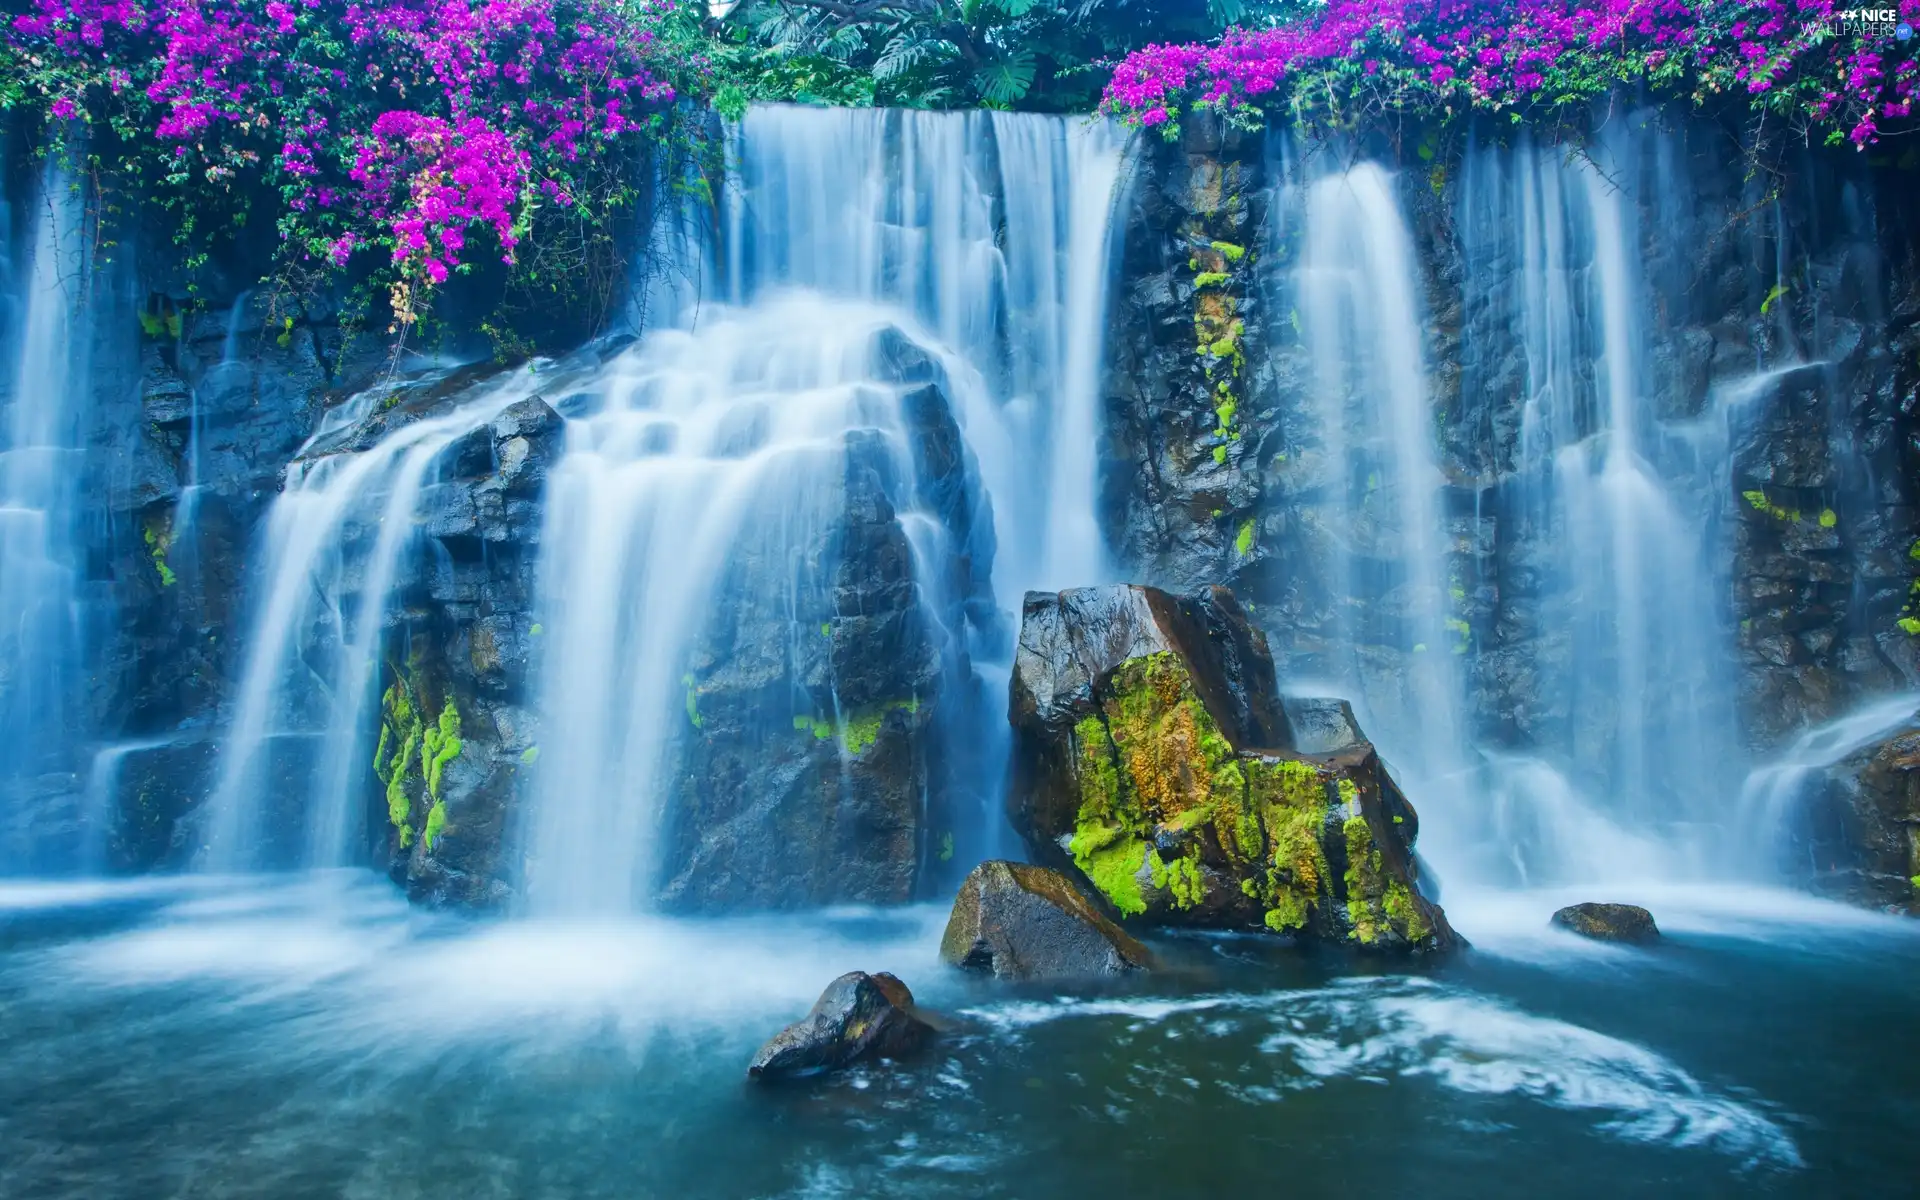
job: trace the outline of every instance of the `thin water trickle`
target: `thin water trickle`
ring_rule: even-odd
[[[7,748],[1,778],[0,870],[30,865],[45,800],[36,777],[59,768],[76,718],[74,681],[81,671],[79,589],[83,555],[78,536],[80,459],[89,381],[85,309],[92,271],[85,239],[86,217],[78,183],[56,156],[49,156],[30,204],[31,261],[23,266],[20,322],[12,349],[15,363],[0,442],[0,736]]]
[[[1310,403],[1317,445],[1330,465],[1325,529],[1312,563],[1303,565],[1336,600],[1338,626],[1330,636],[1342,659],[1332,667],[1344,690],[1359,696],[1373,736],[1406,749],[1397,765],[1423,780],[1442,780],[1462,770],[1461,683],[1456,665],[1458,638],[1447,618],[1448,546],[1441,505],[1442,475],[1437,462],[1412,237],[1398,203],[1394,178],[1377,163],[1364,163],[1293,185],[1303,190],[1300,262],[1290,281],[1301,331],[1312,357],[1314,380]],[[1361,628],[1346,598],[1373,603],[1387,616],[1371,627]]]
[[[173,546],[189,553],[193,552],[203,483],[203,462],[207,403],[204,393],[215,388],[223,389],[248,383],[252,367],[240,358],[241,330],[247,315],[252,291],[242,291],[228,312],[219,359],[191,391],[185,460],[186,472],[173,518]]]

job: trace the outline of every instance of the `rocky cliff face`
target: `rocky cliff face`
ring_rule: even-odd
[[[564,442],[563,421],[544,398],[520,399],[446,451],[447,468],[419,520],[426,544],[406,561],[382,644],[380,726],[367,787],[376,858],[385,857],[389,873],[417,900],[479,909],[506,903],[517,868],[509,856],[517,808],[539,756],[531,704],[540,628],[534,610],[545,479]]]
[[[279,488],[282,473],[330,405],[336,405],[380,368],[380,358],[348,351],[335,312],[271,305],[247,293],[208,297],[208,306],[195,312],[137,269],[137,260],[120,268],[89,314],[94,341],[88,494],[103,500],[88,531],[93,667],[84,679],[88,742],[73,743],[78,792],[106,790],[86,817],[111,869],[138,870],[182,864],[196,847],[176,819],[203,801],[211,785],[215,746],[208,740],[222,721],[242,647],[251,540]],[[87,769],[86,751],[116,743],[124,749]]]
[[[1377,483],[1329,478],[1331,453],[1316,420],[1314,351],[1287,278],[1300,256],[1297,181],[1368,156],[1400,163],[1392,182],[1411,235],[1429,410],[1441,451],[1451,583],[1478,723],[1522,745],[1541,706],[1524,667],[1567,653],[1542,626],[1544,541],[1568,533],[1528,518],[1529,345],[1503,295],[1526,285],[1518,254],[1484,254],[1463,213],[1516,224],[1527,219],[1487,186],[1489,145],[1344,147],[1262,138],[1195,120],[1177,144],[1150,142],[1124,219],[1126,246],[1110,327],[1105,520],[1116,554],[1146,580],[1175,588],[1221,580],[1246,597],[1273,637],[1283,673],[1323,669],[1330,629],[1359,626],[1382,654],[1398,641],[1392,608],[1336,619],[1331,610],[1367,601],[1302,576],[1335,521],[1330,493]],[[1861,696],[1920,681],[1920,639],[1900,628],[1917,574],[1915,489],[1920,486],[1919,220],[1910,171],[1813,154],[1789,164],[1792,174],[1751,180],[1736,147],[1714,128],[1654,114],[1622,141],[1640,240],[1628,250],[1644,265],[1634,304],[1647,306],[1644,390],[1664,421],[1721,421],[1730,389],[1740,410],[1726,466],[1684,499],[1722,525],[1716,544],[1736,585],[1723,621],[1736,638],[1747,740],[1771,747],[1790,730],[1831,718]],[[1345,530],[1388,558],[1398,549],[1390,513]],[[1226,345],[1209,334],[1226,317],[1241,324]]]
[[[1458,685],[1464,732],[1489,749],[1608,745],[1618,718],[1566,682],[1618,671],[1616,659],[1579,643],[1578,505],[1543,498],[1574,452],[1605,457],[1606,347],[1593,329],[1536,328],[1516,290],[1532,268],[1529,196],[1573,185],[1532,148],[1479,140],[1338,148],[1194,122],[1179,143],[1142,140],[1121,217],[1123,254],[1110,303],[1101,497],[1108,546],[1128,577],[1179,593],[1228,584],[1269,640],[1281,680],[1343,678],[1377,712],[1421,712],[1420,672],[1439,656]],[[1661,436],[1638,447],[1726,585],[1703,609],[1734,664],[1729,681],[1687,678],[1670,691],[1732,687],[1743,748],[1762,753],[1870,695],[1920,685],[1920,557],[1920,224],[1910,172],[1850,156],[1811,155],[1779,177],[1753,175],[1716,129],[1660,117],[1609,142],[1609,175],[1627,199],[1640,421]],[[900,344],[875,348],[913,416],[916,494],[907,495],[870,446],[846,445],[844,514],[804,553],[803,619],[755,603],[770,564],[744,546],[725,593],[747,598],[693,648],[662,875],[665,900],[689,909],[913,896],[977,795],[961,795],[979,702],[955,629],[995,625],[987,584],[992,548],[958,429],[928,362]],[[287,465],[327,417],[389,365],[349,346],[331,309],[284,307],[231,288],[193,312],[159,254],[128,256],[99,289],[87,492],[105,499],[88,531],[89,741],[45,787],[112,815],[104,855],[115,870],[180,865],[198,847],[188,814],[206,798],[239,667],[252,543]],[[422,899],[499,904],[514,873],[502,855],[542,750],[528,705],[542,636],[531,598],[543,479],[563,435],[544,402],[475,431],[423,519],[428,545],[408,566],[382,652],[382,726],[393,744],[366,782],[370,850]],[[1388,420],[1329,427],[1310,276],[1328,265],[1306,260],[1311,181],[1364,156],[1383,160],[1406,240],[1437,487],[1433,578],[1421,582]],[[902,507],[936,515],[955,555],[914,590]],[[417,756],[396,773],[396,749],[430,731],[462,742],[436,786]],[[1562,277],[1591,288],[1601,230],[1588,217],[1567,236]],[[1569,435],[1539,383],[1547,359],[1572,402]],[[1437,635],[1418,626],[1419,587],[1439,588],[1445,614]],[[348,452],[385,426],[373,423],[309,453]],[[820,634],[789,645],[788,627]]]

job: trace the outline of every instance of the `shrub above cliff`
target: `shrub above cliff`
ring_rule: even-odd
[[[670,102],[703,75],[698,49],[672,37],[673,0],[392,0],[343,4],[328,0],[37,0],[8,27],[4,90],[9,105],[40,109],[56,149],[75,150],[179,210],[183,232],[216,220],[244,222],[262,194],[271,200],[286,261],[325,271],[363,255],[392,286],[394,311],[404,324],[422,294],[484,255],[514,263],[538,222],[600,223],[634,196],[641,145],[665,132]]]
[[[1644,83],[1703,104],[1722,97],[1743,99],[1763,132],[1768,124],[1801,136],[1864,146],[1888,133],[1913,129],[1912,107],[1920,90],[1920,0],[1898,0],[1897,19],[1864,23],[1829,0],[1334,0],[1263,28],[1233,30],[1211,44],[1157,44],[1130,54],[1118,65],[1105,92],[1105,108],[1143,126],[1173,126],[1185,108],[1210,108],[1231,113],[1347,126],[1399,111],[1449,114],[1471,109],[1511,111],[1516,119],[1578,109],[1614,89]]]

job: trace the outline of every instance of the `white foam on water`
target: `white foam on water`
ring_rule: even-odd
[[[153,920],[122,932],[65,944],[47,953],[43,981],[56,988],[145,990],[188,987],[247,1004],[299,998],[285,1029],[297,1053],[403,1052],[426,1058],[459,1047],[500,1050],[562,1045],[612,1029],[633,1043],[661,1033],[702,1035],[739,1030],[758,1037],[805,1014],[827,981],[853,969],[925,976],[946,915],[933,909],[843,910],[834,918],[803,914],[701,920],[650,918],[584,924],[531,920],[478,924],[412,912],[396,892],[343,871],[281,880],[252,880],[160,907]]]
[[[144,876],[124,879],[16,879],[0,881],[0,912],[75,909],[175,894],[204,886],[204,879],[178,876]]]
[[[1852,953],[1862,940],[1920,938],[1920,929],[1911,921],[1787,889],[1735,884],[1680,884],[1643,880],[1596,887],[1570,886],[1531,890],[1450,890],[1444,898],[1450,923],[1482,953],[1549,966],[1606,960],[1618,963],[1658,964],[1663,960],[1659,949],[1596,942],[1551,925],[1550,918],[1558,908],[1584,902],[1626,903],[1648,908],[1664,936],[1681,938],[1709,937],[1748,940],[1777,950]]]
[[[1711,1090],[1671,1060],[1643,1046],[1564,1021],[1527,1013],[1483,994],[1409,976],[1342,980],[1326,987],[1248,995],[1217,994],[1180,999],[1063,999],[1051,1002],[1019,1001],[967,1009],[962,1015],[1003,1033],[1020,1034],[1051,1022],[1118,1016],[1166,1036],[1215,1036],[1237,1025],[1268,1025],[1259,1048],[1282,1063],[1280,1075],[1266,1084],[1235,1083],[1226,1092],[1252,1104],[1283,1100],[1285,1094],[1337,1079],[1379,1082],[1420,1077],[1456,1093],[1522,1097],[1557,1109],[1597,1115],[1596,1129],[1625,1140],[1713,1150],[1748,1162],[1797,1167],[1803,1163],[1791,1137],[1757,1106]]]

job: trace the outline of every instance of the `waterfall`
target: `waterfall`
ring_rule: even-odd
[[[383,627],[404,555],[416,549],[418,512],[433,471],[447,448],[532,392],[538,376],[519,371],[447,412],[400,424],[359,453],[323,450],[296,460],[257,540],[262,556],[232,721],[223,746],[200,862],[222,871],[262,865],[335,866],[352,861],[373,751],[371,732]],[[376,402],[402,406],[405,393],[379,388]]]
[[[27,866],[31,846],[47,835],[46,808],[64,788],[49,796],[43,774],[57,781],[79,715],[74,686],[81,675],[79,501],[78,486],[88,375],[85,328],[81,320],[91,277],[81,188],[58,155],[49,155],[31,208],[31,260],[24,268],[14,349],[16,359],[0,441],[0,736],[5,738],[6,829],[0,831],[0,870]]]
[[[1108,123],[1015,113],[822,110],[775,105],[753,108],[734,133],[733,157],[740,171],[727,193],[727,264],[722,273],[737,304],[770,288],[798,287],[897,306],[987,377],[996,410],[966,425],[995,513],[995,591],[1004,610],[1016,612],[1025,590],[1096,583],[1107,575],[1094,509],[1101,354],[1109,264],[1110,217],[1125,139]]]
[[[1422,309],[1411,234],[1398,204],[1394,178],[1378,164],[1368,162],[1285,185],[1281,211],[1299,210],[1297,265],[1288,281],[1293,307],[1291,317],[1311,358],[1307,453],[1323,463],[1324,499],[1304,572],[1331,600],[1335,623],[1319,640],[1337,648],[1337,661],[1326,664],[1338,688],[1356,692],[1375,736],[1406,750],[1397,765],[1421,779],[1438,780],[1458,773],[1461,762],[1461,686],[1455,660],[1464,647],[1447,605],[1450,564],[1425,360]],[[1372,620],[1356,616],[1358,604],[1371,608]]]
[[[1269,290],[1299,338],[1302,422],[1275,466],[1300,503],[1289,520],[1293,656],[1289,686],[1337,689],[1356,701],[1368,729],[1432,815],[1422,844],[1442,875],[1474,884],[1527,885],[1637,877],[1683,877],[1728,870],[1726,764],[1746,761],[1738,740],[1722,519],[1731,436],[1749,388],[1722,386],[1699,415],[1663,409],[1649,354],[1653,286],[1641,276],[1640,208],[1651,188],[1622,147],[1598,146],[1578,160],[1524,143],[1468,154],[1454,218],[1465,274],[1460,359],[1468,371],[1456,411],[1478,421],[1479,389],[1513,388],[1518,427],[1470,447],[1447,439],[1445,403],[1426,355],[1431,341],[1404,193],[1409,185],[1372,161],[1339,167],[1282,159],[1269,251],[1282,266]]]
[[[740,762],[777,759],[782,786],[836,789],[845,808],[871,767],[863,753],[891,729],[917,730],[911,754],[927,757],[920,807],[963,808],[948,833],[968,856],[993,840],[1006,735],[998,714],[1020,595],[1028,586],[1088,583],[1107,574],[1093,513],[1110,222],[1124,139],[1106,124],[1027,115],[829,111],[757,106],[729,134],[729,177],[711,222],[694,213],[654,231],[649,275],[634,288],[645,322],[640,342],[618,353],[509,377],[449,400],[423,398],[446,385],[374,389],[330,410],[297,458],[259,536],[246,655],[205,826],[204,866],[221,869],[351,862],[369,805],[382,657],[424,554],[442,553],[424,525],[452,450],[520,398],[541,394],[565,417],[564,445],[547,478],[532,603],[536,745],[527,748],[515,874],[529,911],[572,916],[626,912],[691,888],[683,827],[698,806],[731,803]],[[867,555],[874,579],[849,581],[838,572],[855,553]]]
[[[741,310],[705,311],[697,332],[660,331],[598,384],[598,408],[570,423],[565,457],[549,481],[538,610],[547,652],[540,702],[543,772],[534,798],[526,880],[529,903],[536,911],[574,915],[623,911],[644,904],[660,865],[658,829],[675,742],[705,723],[696,671],[703,642],[736,611],[771,608],[786,617],[781,659],[803,660],[833,617],[823,599],[833,586],[818,556],[846,504],[845,478],[863,467],[865,443],[878,439],[880,473],[900,481],[888,497],[903,520],[939,537],[936,518],[911,507],[916,486],[906,389],[876,370],[876,349],[901,334],[886,309],[794,293]],[[778,707],[757,734],[792,737],[795,721],[815,720],[805,695],[767,696]],[[835,701],[830,718],[842,755],[848,753],[848,706]],[[946,363],[949,390],[973,392],[961,363]],[[933,551],[916,556],[914,576],[931,589]]]
[[[853,477],[878,469],[882,494],[910,545],[918,617],[943,662],[946,721],[955,723],[971,670],[1004,682],[1008,620],[1027,586],[1089,583],[1105,574],[1093,506],[1109,215],[1122,139],[1106,125],[1014,114],[829,111],[766,105],[732,128],[715,268],[727,305],[649,305],[678,311],[682,330],[652,332],[620,375],[601,381],[592,409],[570,422],[566,456],[551,480],[538,607],[548,643],[540,699],[543,773],[528,814],[525,891],[534,912],[581,914],[645,907],[665,872],[672,808],[689,802],[683,774],[701,759],[683,743],[696,735],[772,742],[798,728],[833,734],[842,789],[853,785],[854,730],[875,698],[843,696],[826,562]],[[753,660],[782,684],[753,716],[702,709],[739,686],[729,625],[771,606],[788,645]],[[971,502],[924,460],[929,380],[964,439]],[[991,843],[1003,731],[990,725],[972,738],[950,726],[947,740],[991,742],[959,787],[980,795],[971,845]],[[949,578],[948,562],[970,563],[971,580]]]
[[[1637,206],[1645,193],[1627,154],[1594,153],[1578,159],[1523,143],[1514,149],[1470,154],[1459,222],[1471,293],[1493,307],[1492,324],[1516,342],[1522,374],[1522,418],[1513,478],[1503,486],[1503,543],[1540,564],[1540,630],[1530,650],[1535,688],[1522,704],[1534,717],[1526,756],[1488,758],[1487,785],[1498,795],[1538,799],[1540,808],[1511,850],[1518,877],[1528,882],[1700,874],[1716,858],[1725,801],[1724,763],[1740,761],[1730,663],[1733,643],[1723,615],[1728,581],[1717,573],[1715,552],[1727,449],[1723,418],[1704,444],[1695,425],[1662,417],[1647,360],[1650,287],[1635,268],[1643,253]]]

